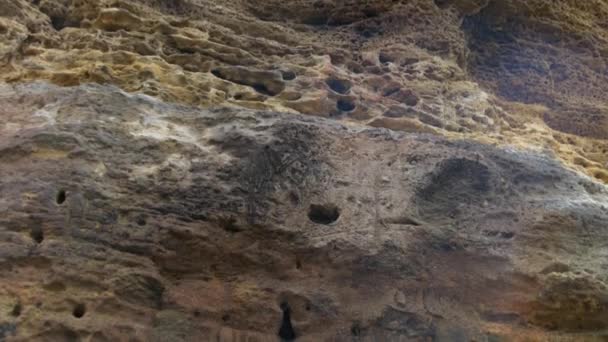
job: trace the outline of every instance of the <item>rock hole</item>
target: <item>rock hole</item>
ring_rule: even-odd
[[[198,309],[193,311],[193,316],[196,317],[200,317],[201,315],[200,309],[199,311]]]
[[[283,311],[283,315],[281,325],[278,334],[282,341],[291,341],[295,340],[296,336],[294,329],[291,322],[291,316],[290,318],[291,310],[289,304],[286,302],[282,302],[280,306],[282,311]]]
[[[511,232],[500,232],[500,237],[506,239],[512,239],[515,235],[515,233]]]
[[[303,22],[304,24],[314,26],[318,26],[327,25],[329,19],[327,15],[321,14],[317,14],[310,17],[304,19]]]
[[[418,104],[419,100],[418,96],[415,94],[410,90],[407,90],[403,92],[403,100],[402,102],[409,106],[415,106]]]
[[[228,314],[223,314],[221,318],[223,322],[228,322],[230,319],[230,315]]]
[[[35,227],[31,229],[30,233],[30,237],[38,244],[42,243],[44,239],[44,234],[43,230],[39,227]]]
[[[450,0],[434,0],[435,5],[440,8],[444,8],[449,4]]]
[[[79,303],[73,308],[72,315],[76,318],[81,318],[85,315],[86,311],[86,307],[83,303]]]
[[[315,223],[321,224],[328,225],[337,221],[340,216],[340,211],[338,207],[332,204],[326,204],[322,205],[312,204],[309,209],[308,216],[311,221]]]
[[[283,80],[288,80],[286,81],[293,80],[296,78],[296,74],[292,71],[281,71]]]
[[[11,315],[14,317],[19,317],[21,315],[22,309],[22,305],[20,303],[16,303],[13,307],[12,312],[11,310]]]
[[[270,91],[266,86],[266,85],[260,83],[256,83],[252,85],[252,88],[257,92],[264,95],[270,96],[274,96],[275,94]]]
[[[146,218],[142,216],[139,216],[136,220],[137,225],[141,226],[145,226],[147,223]]]
[[[380,52],[379,57],[379,61],[381,64],[385,64],[390,63],[394,61],[392,57],[391,57],[385,53],[384,52]]]
[[[354,323],[351,327],[351,332],[352,336],[353,336],[357,337],[361,335],[361,328],[359,323]]]
[[[335,78],[331,78],[326,80],[326,83],[332,91],[333,91],[340,94],[345,94],[350,90],[351,86],[350,82],[346,80],[343,80]]]
[[[298,270],[302,268],[302,264],[300,260],[298,259],[296,259],[296,269],[298,269]]]
[[[363,14],[367,17],[365,18],[371,18],[379,16],[379,14],[380,14],[378,10],[372,8],[368,8],[363,10]]]
[[[337,106],[336,104],[337,109],[344,112],[348,112],[353,111],[356,107],[356,106],[353,102],[353,101],[346,99],[341,99],[337,101]]]
[[[212,69],[210,72],[215,76],[219,78],[222,78],[223,79],[221,72],[219,69]]]
[[[66,191],[64,190],[60,190],[57,194],[56,198],[56,202],[58,205],[62,205],[65,201],[67,197]]]
[[[51,24],[55,30],[59,31],[64,28],[66,27],[65,20],[65,18],[57,16],[52,16],[50,17],[51,21]]]

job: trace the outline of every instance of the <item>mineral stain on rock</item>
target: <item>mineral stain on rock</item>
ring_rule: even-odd
[[[607,31],[607,1],[485,0],[322,1],[304,0],[176,0],[0,0],[0,341],[16,341],[604,341],[608,336],[608,262],[606,258],[608,192]]]

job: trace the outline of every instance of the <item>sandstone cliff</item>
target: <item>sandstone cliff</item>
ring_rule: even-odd
[[[17,341],[376,341],[605,341],[608,337],[608,57],[608,2],[604,0],[392,0],[225,0],[0,0],[0,340]]]

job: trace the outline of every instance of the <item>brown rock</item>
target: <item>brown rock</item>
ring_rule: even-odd
[[[604,341],[608,327],[606,232],[608,200],[608,113],[605,102],[608,4],[603,0],[514,0],[300,1],[125,0],[0,0],[0,341],[308,341]]]

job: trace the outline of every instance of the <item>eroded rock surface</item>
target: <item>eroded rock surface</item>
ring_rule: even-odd
[[[17,341],[378,341],[605,341],[608,337],[608,163],[606,83],[607,79],[607,1],[434,0],[389,1],[179,0],[0,0],[0,340]]]
[[[2,210],[2,324],[8,328],[4,335],[29,340],[67,339],[120,340],[129,336],[141,340],[198,340],[202,338],[275,340],[283,315],[281,303],[290,307],[290,322],[300,340],[450,340],[459,335],[463,340],[523,336],[553,339],[573,333],[588,339],[608,326],[606,235],[608,195],[606,188],[540,154],[424,135],[403,134],[379,128],[349,128],[338,123],[291,114],[223,108],[210,110],[172,105],[141,95],[130,95],[112,87],[93,85],[65,88],[38,83],[1,87],[3,127],[0,135]]]
[[[1,0],[0,5],[1,58],[0,79],[12,83],[43,79],[65,87],[91,82],[116,85],[126,91],[144,93],[171,102],[200,105],[221,105],[316,115],[409,132],[426,132],[487,142],[553,150],[566,164],[608,183],[606,83],[608,48],[605,20],[608,10],[606,0],[578,1],[399,0],[335,1],[232,0],[219,3],[214,0]]]

